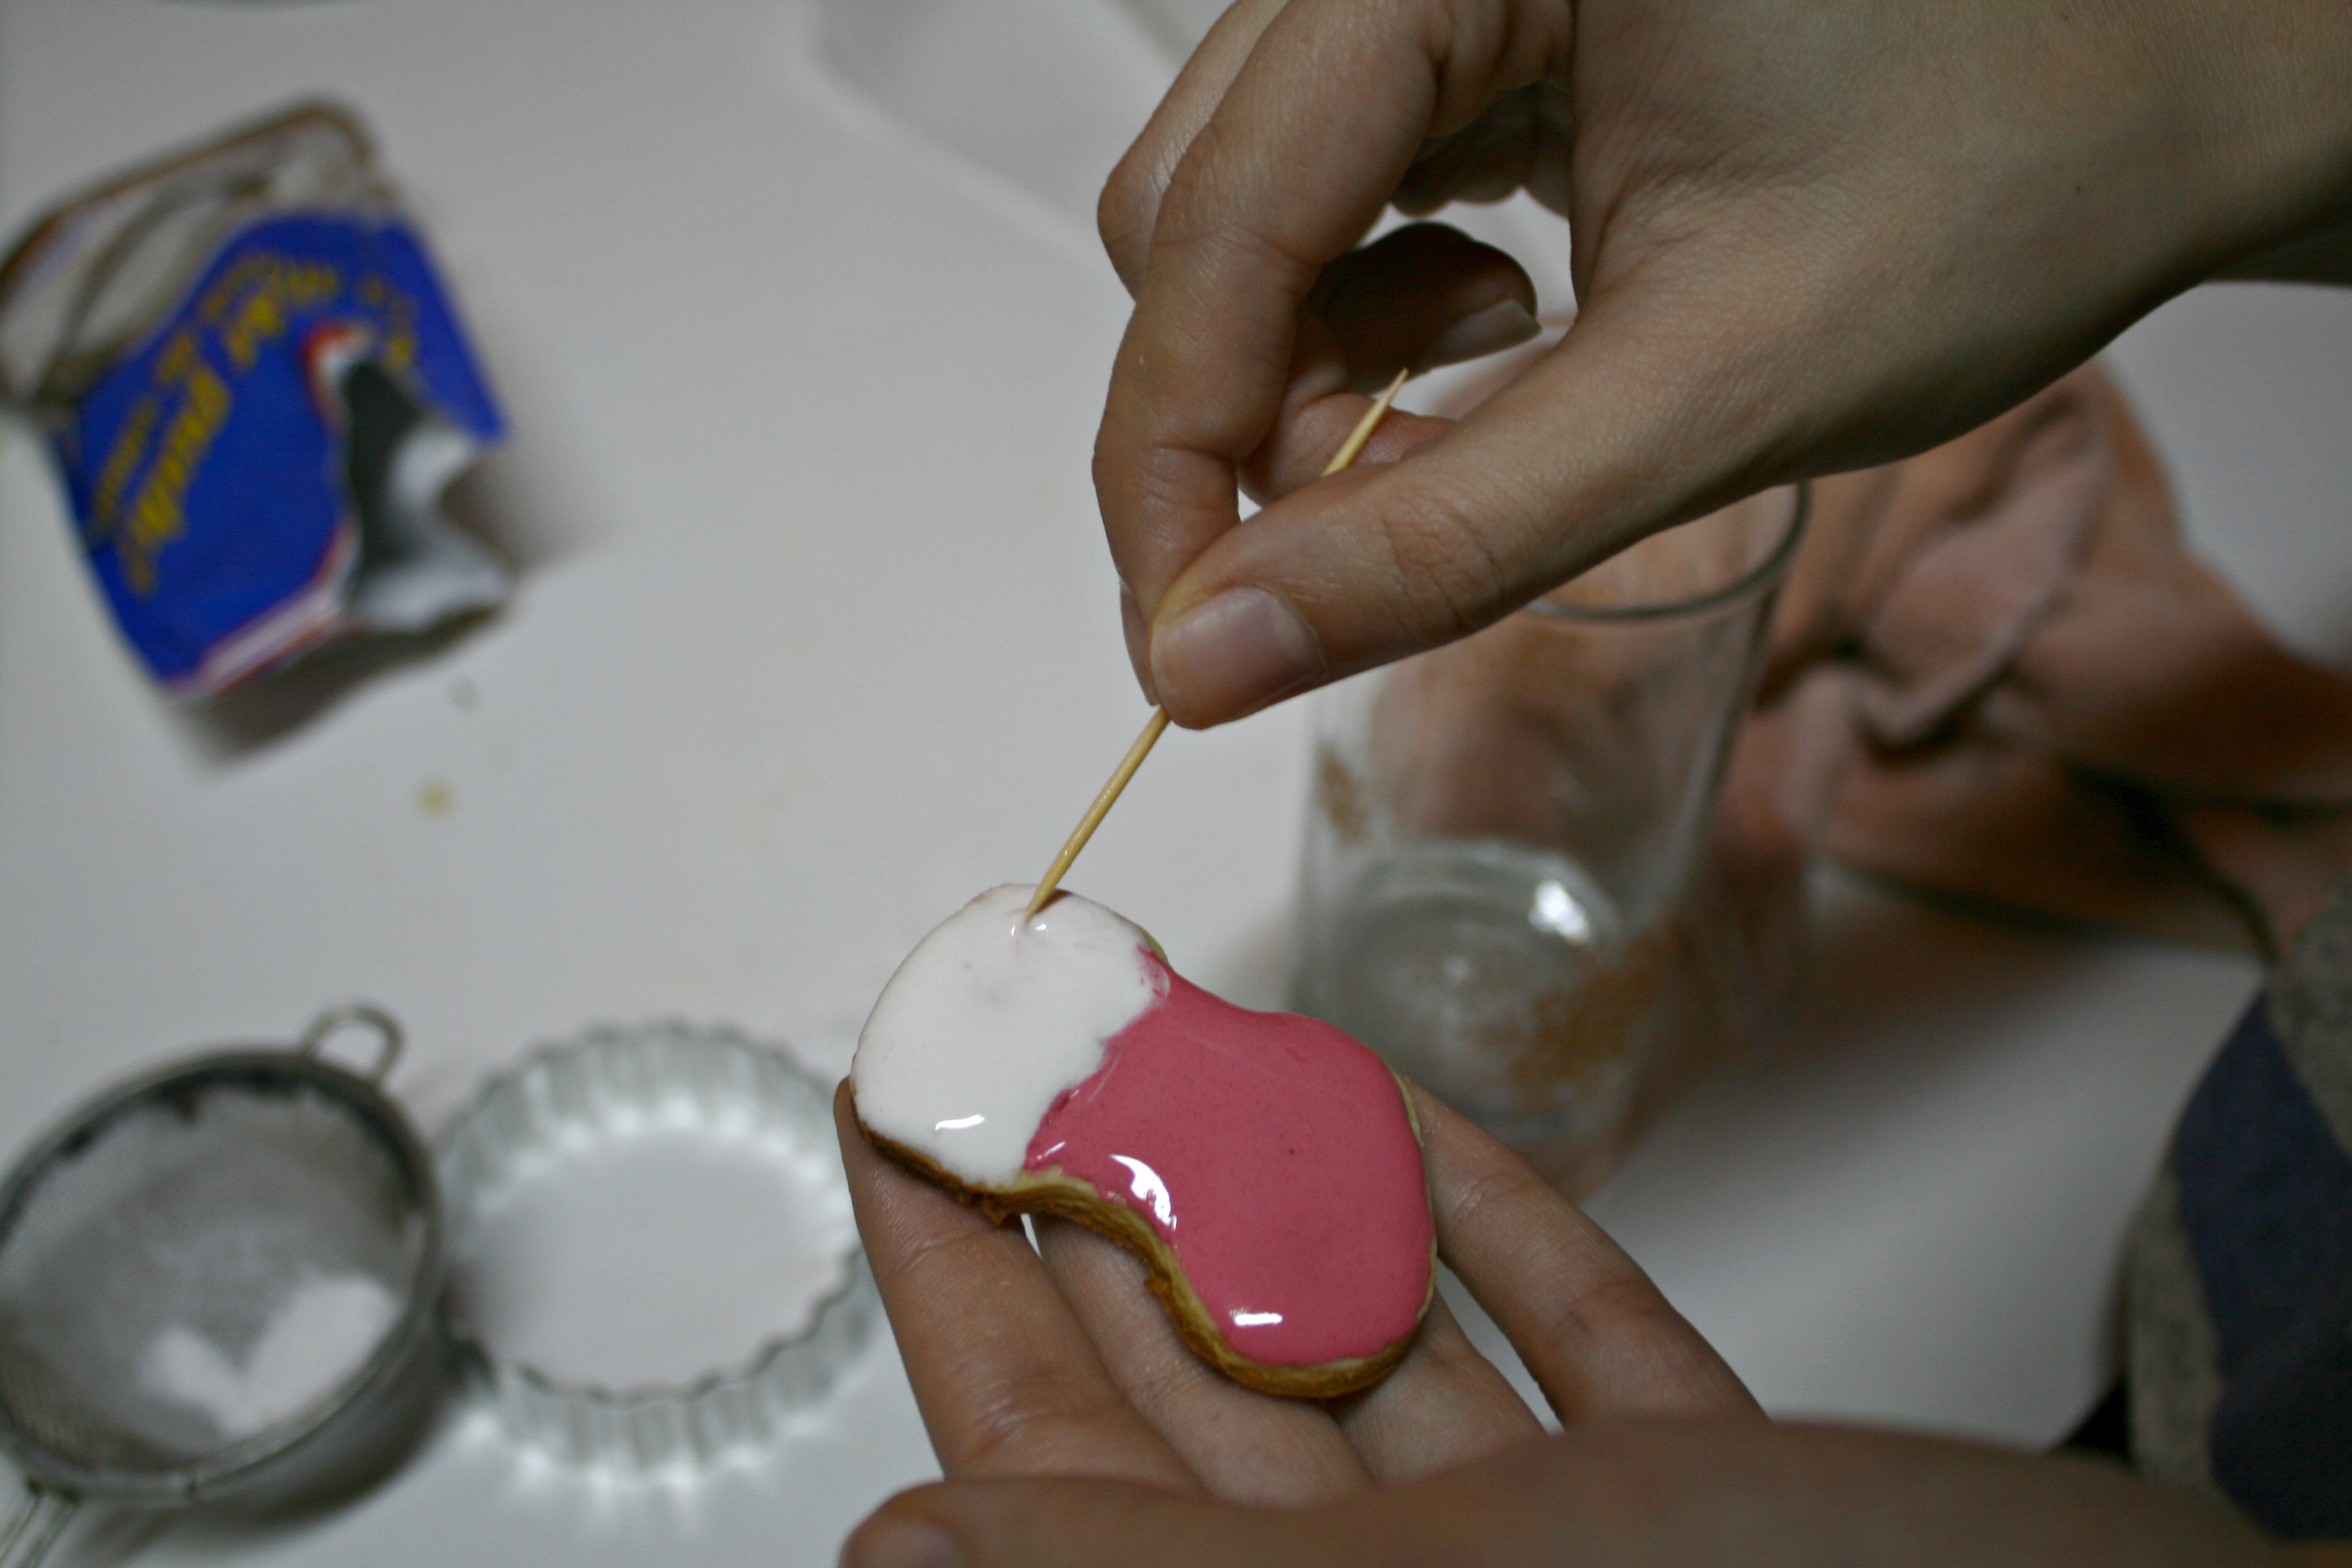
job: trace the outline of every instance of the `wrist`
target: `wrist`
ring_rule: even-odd
[[[2352,9],[2334,0],[2189,0],[2178,9],[2185,26],[2173,46],[2175,61],[2188,78],[2198,113],[2189,132],[2197,152],[2193,163],[2205,191],[2195,246],[2206,257],[2202,276],[2352,283]]]

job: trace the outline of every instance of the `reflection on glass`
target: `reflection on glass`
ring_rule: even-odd
[[[1528,917],[1529,922],[1538,929],[1552,932],[1570,942],[1581,944],[1592,939],[1592,925],[1581,906],[1560,881],[1548,879],[1538,884]]]

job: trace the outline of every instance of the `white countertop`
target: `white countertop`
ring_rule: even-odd
[[[394,1087],[428,1129],[529,1045],[596,1021],[677,1015],[737,1024],[839,1071],[870,999],[905,949],[975,889],[1034,872],[1139,721],[1087,475],[1089,439],[1125,298],[1084,238],[1085,190],[1150,104],[1162,64],[1108,0],[847,0],[831,57],[895,112],[818,63],[819,0],[376,0],[226,6],[146,0],[0,0],[0,227],[84,177],[296,95],[327,89],[361,108],[433,236],[515,426],[475,498],[525,570],[516,604],[492,625],[337,689],[314,680],[229,731],[163,706],[117,641],[73,548],[44,456],[21,429],[0,440],[0,1149],[124,1070],[214,1040],[290,1035],[322,1000],[361,994],[396,1010],[413,1042]],[[1832,880],[1811,997],[1787,1048],[1717,1077],[1660,1129],[1594,1207],[1771,1405],[2045,1442],[2067,1426],[2102,1381],[2116,1246],[2176,1105],[2253,984],[2246,961],[1983,922]],[[463,1419],[398,1477],[349,1508],[267,1529],[86,1519],[62,1560],[163,1563],[243,1553],[288,1563],[829,1562],[848,1525],[931,1462],[887,1346],[778,1451],[698,1486],[594,1486],[521,1464],[479,1418]],[[2299,644],[2352,650],[2352,553],[2339,526],[2352,486],[2352,295],[2239,289],[2189,298],[2132,333],[2118,357],[2177,470],[2197,538]],[[1246,1003],[1276,999],[1304,796],[1303,706],[1168,742],[1088,852],[1077,885],[1150,924],[1188,973]]]

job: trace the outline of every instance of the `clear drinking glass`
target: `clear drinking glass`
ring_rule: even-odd
[[[1771,604],[1802,528],[1807,491],[1797,485],[1767,492],[1654,536],[1472,637],[1334,686],[1320,695],[1302,889],[1297,1007],[1336,1023],[1517,1149],[1565,1190],[1586,1189],[1614,1162],[1646,1070],[1726,1010],[1698,992],[1738,983],[1707,961],[1688,896],[1707,836],[1737,721],[1748,701]]]

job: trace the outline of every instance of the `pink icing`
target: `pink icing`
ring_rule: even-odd
[[[1146,949],[1160,997],[1107,1045],[1102,1068],[1056,1100],[1028,1145],[1024,1169],[1057,1167],[1142,1215],[1180,1258],[1192,1287],[1237,1352],[1267,1365],[1302,1365],[1371,1355],[1407,1334],[1418,1320],[1430,1281],[1433,1231],[1419,1148],[1395,1080],[1377,1057],[1335,1026],[1305,1016],[1239,1009],[1181,978]]]

